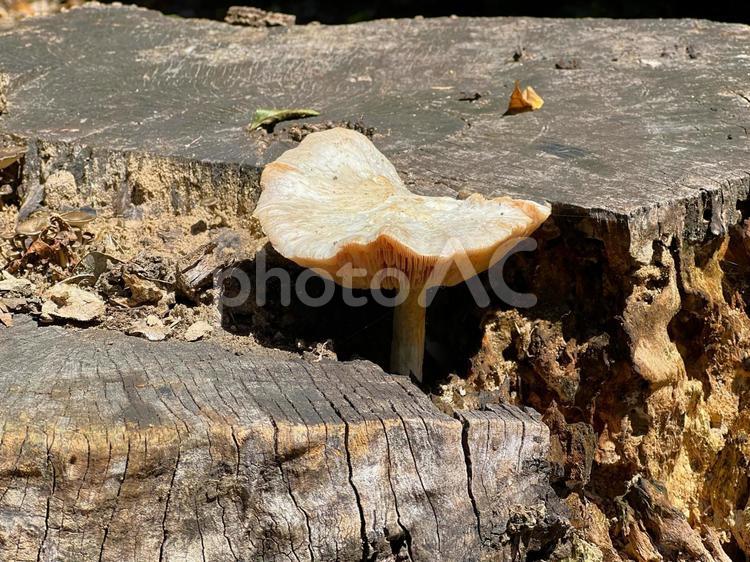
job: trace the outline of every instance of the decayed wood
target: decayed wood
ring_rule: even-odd
[[[549,439],[546,425],[511,407],[464,415],[460,420],[440,414],[426,397],[404,377],[389,375],[370,363],[307,362],[234,355],[208,344],[151,343],[112,332],[39,327],[19,316],[15,328],[0,330],[0,554],[2,560],[383,560],[397,552],[414,560],[510,560],[533,524],[517,529],[518,514],[531,505],[544,510],[547,490],[544,461]]]
[[[178,264],[176,275],[176,289],[181,295],[194,300],[198,298],[201,292],[217,282],[218,277],[234,263],[252,254],[257,245],[256,240],[242,232],[237,232],[227,229],[221,229],[207,244],[198,248],[182,262]]]
[[[294,15],[275,12],[271,12],[250,6],[231,6],[228,10],[225,19],[227,23],[252,27],[260,27],[289,26],[294,25],[296,18]]]
[[[5,89],[6,89],[9,81],[9,77],[0,74],[0,115],[5,111],[7,102],[5,93]]]
[[[637,475],[630,484],[629,489],[623,498],[624,508],[626,515],[624,534],[631,550],[638,552],[639,548],[649,549],[655,547],[669,559],[681,560],[685,559],[698,562],[727,561],[728,557],[720,547],[711,554],[704,545],[700,533],[693,529],[682,512],[674,507],[667,496],[666,490]],[[655,545],[650,546],[649,534],[639,534],[637,526],[641,526],[650,532],[651,536],[657,539]],[[637,514],[637,521],[632,516],[632,510]]]

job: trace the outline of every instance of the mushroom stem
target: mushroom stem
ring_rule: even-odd
[[[395,307],[393,321],[393,330],[391,348],[391,370],[396,373],[404,375],[413,375],[421,383],[425,340],[425,327],[426,307],[419,303],[420,288],[411,288],[405,301]]]

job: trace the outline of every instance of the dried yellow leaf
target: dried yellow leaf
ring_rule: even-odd
[[[524,90],[521,90],[519,81],[516,81],[514,88],[509,101],[508,109],[505,113],[510,115],[540,109],[544,103],[543,99],[539,96],[531,86],[527,86]]]

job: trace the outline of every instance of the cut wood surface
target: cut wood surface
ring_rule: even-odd
[[[387,374],[369,362],[309,362],[236,355],[208,344],[155,343],[100,330],[75,331],[40,327],[19,316],[16,326],[0,332],[0,560],[382,560],[399,553],[414,560],[476,560],[488,556],[508,561],[551,510],[546,510],[548,430],[537,418],[515,407],[501,407],[455,419],[442,414],[407,378]]]
[[[551,201],[556,213],[572,213],[625,224],[635,245],[671,233],[701,239],[708,229],[716,233],[736,219],[736,201],[746,196],[749,186],[750,77],[747,73],[750,26],[691,20],[638,20],[498,18],[451,18],[381,21],[339,26],[308,25],[266,29],[240,28],[223,23],[175,18],[132,7],[90,5],[51,17],[30,19],[0,33],[0,96],[8,99],[0,123],[0,132],[18,135],[30,141],[25,183],[41,185],[55,169],[70,169],[82,190],[117,205],[153,203],[158,176],[170,185],[162,202],[178,209],[195,205],[196,192],[220,192],[236,206],[253,207],[260,168],[297,143],[281,124],[271,133],[245,130],[257,108],[310,108],[322,112],[306,124],[358,120],[377,130],[373,140],[394,163],[412,190],[432,195],[454,195],[462,189],[492,195],[507,194]],[[545,100],[542,110],[503,117],[515,79],[532,86]]]

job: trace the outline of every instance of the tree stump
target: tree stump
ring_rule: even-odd
[[[611,528],[603,510],[587,512],[577,530],[600,532],[602,552],[614,552],[609,532],[620,532],[618,546],[666,555],[704,548],[721,561],[720,537],[750,554],[745,436],[750,325],[745,280],[750,267],[748,220],[750,96],[747,63],[750,27],[689,20],[633,21],[510,18],[386,20],[354,25],[248,29],[217,22],[172,18],[140,8],[91,4],[53,17],[28,19],[0,32],[0,144],[26,145],[20,189],[22,216],[61,200],[59,174],[75,182],[72,205],[88,204],[121,215],[171,217],[216,197],[222,210],[246,216],[255,207],[262,168],[311,130],[340,124],[366,130],[415,193],[449,196],[472,192],[547,200],[554,211],[529,270],[546,308],[500,317],[481,345],[488,371],[519,364],[511,344],[531,334],[523,365],[532,387],[524,398],[548,414],[560,431],[554,436],[530,411],[502,405],[444,416],[410,382],[367,363],[308,362],[233,355],[206,344],[148,343],[112,333],[39,328],[27,320],[0,332],[0,553],[8,560],[459,560],[539,558],[565,528],[548,483],[548,447],[567,464],[563,479],[573,506],[588,509],[582,490],[591,477],[623,518]],[[634,473],[666,484],[670,533],[682,537],[665,551],[658,538],[664,531],[642,505],[644,485],[633,490]],[[279,124],[271,131],[246,129],[257,108],[318,109],[320,118]],[[542,110],[503,117],[516,79],[536,90],[546,100]],[[215,262],[208,258],[191,273],[190,286],[206,281]],[[524,334],[501,332],[516,321]]]
[[[275,360],[226,352],[210,344],[154,343],[101,330],[68,331],[58,328],[40,328],[28,319],[2,332],[0,382],[0,550],[3,560],[342,560],[385,559],[398,553],[413,560],[478,560],[484,556],[509,557],[521,538],[508,529],[509,518],[522,516],[530,505],[554,519],[554,502],[548,511],[545,459],[549,445],[549,431],[537,417],[511,406],[451,418],[437,411],[425,395],[404,377],[388,374],[367,362]]]

